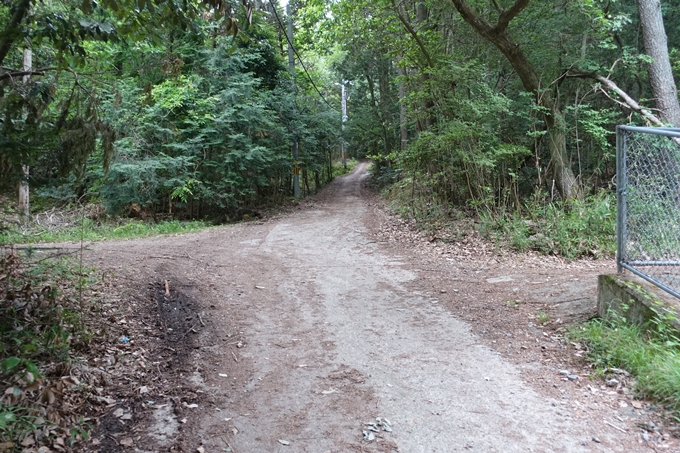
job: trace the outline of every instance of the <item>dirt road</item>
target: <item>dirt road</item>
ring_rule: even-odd
[[[526,288],[543,274],[541,266],[508,269],[483,267],[486,261],[416,256],[413,248],[393,247],[376,232],[376,210],[362,190],[367,165],[361,164],[354,173],[338,180],[313,201],[289,215],[263,222],[253,222],[184,236],[93,244],[88,255],[96,265],[116,272],[122,292],[149,301],[143,312],[156,312],[130,337],[162,352],[154,358],[158,373],[151,395],[133,408],[139,423],[136,451],[275,452],[336,452],[359,451],[400,452],[526,452],[649,451],[633,428],[638,415],[620,412],[622,394],[608,391],[583,376],[568,378],[558,370],[571,365],[559,340],[527,320],[520,310],[532,310],[530,293],[553,288],[545,297],[556,297],[568,278],[531,291]],[[515,308],[496,290],[487,290],[504,281],[503,290],[527,302]],[[611,264],[590,265],[589,277]],[[579,291],[592,291],[592,283],[578,285]],[[585,273],[565,266],[561,273]],[[570,300],[586,300],[580,295],[569,294]],[[165,279],[171,296],[164,292]]]

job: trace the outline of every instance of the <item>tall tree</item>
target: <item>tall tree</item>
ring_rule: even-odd
[[[637,2],[642,29],[645,51],[653,60],[649,65],[648,70],[650,82],[656,105],[660,113],[661,119],[675,126],[680,128],[680,105],[669,56],[667,39],[662,14],[660,0],[638,0]]]
[[[477,33],[497,47],[516,71],[522,82],[524,89],[534,94],[537,104],[545,109],[544,120],[548,131],[549,145],[555,183],[561,195],[565,198],[579,198],[582,192],[577,180],[571,168],[566,146],[567,130],[564,117],[559,104],[552,92],[541,86],[540,79],[534,65],[529,60],[518,43],[513,40],[508,30],[509,23],[526,8],[531,0],[516,0],[510,8],[504,8],[495,0],[491,0],[498,13],[497,23],[493,24],[480,15],[466,0],[452,0],[455,7],[466,22],[474,28]]]

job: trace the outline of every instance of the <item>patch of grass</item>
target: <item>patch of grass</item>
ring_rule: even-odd
[[[633,325],[622,318],[616,318],[612,321],[599,319],[592,320],[582,325],[573,327],[568,334],[572,341],[579,341],[588,347],[586,358],[594,364],[597,370],[602,374],[606,368],[613,367],[625,369],[638,379],[635,390],[639,396],[656,400],[680,416],[680,340],[674,331],[656,322],[650,325],[642,326]]]
[[[177,220],[163,221],[156,223],[151,223],[139,220],[128,220],[116,222],[97,221],[85,218],[78,222],[62,228],[43,227],[35,223],[22,226],[15,226],[0,232],[0,245],[77,241],[83,240],[88,241],[98,241],[108,239],[126,239],[152,236],[156,235],[179,234],[202,230],[211,226],[205,221],[193,221],[181,222]]]
[[[536,315],[536,320],[541,324],[545,324],[549,322],[551,318],[548,312],[544,310],[538,310],[537,314]]]
[[[598,194],[581,200],[547,203],[538,196],[527,202],[524,210],[504,213],[485,212],[480,215],[482,234],[498,242],[506,244],[519,251],[534,250],[547,254],[559,255],[571,260],[584,256],[605,257],[614,256],[616,244],[615,237],[616,215],[614,194],[603,191]]]
[[[14,405],[8,405],[0,402],[0,438],[5,442],[14,443],[13,440],[19,440],[24,439],[34,431],[41,428],[39,420],[40,418],[40,410]],[[13,451],[11,449],[3,451]]]
[[[351,173],[355,169],[358,164],[358,160],[354,159],[355,158],[347,159],[347,168],[343,167],[342,161],[337,162],[332,164],[332,170],[333,178],[347,174]]]

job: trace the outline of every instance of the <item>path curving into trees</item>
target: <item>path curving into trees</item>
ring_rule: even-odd
[[[373,238],[374,199],[364,187],[367,164],[361,163],[352,174],[339,178],[313,201],[305,203],[289,214],[265,222],[254,222],[177,237],[94,244],[90,258],[104,268],[117,265],[120,276],[127,278],[128,291],[144,293],[150,282],[156,285],[155,300],[141,310],[160,310],[164,325],[187,330],[158,340],[154,348],[165,351],[158,359],[162,391],[155,410],[147,409],[143,441],[150,450],[181,446],[191,452],[201,445],[205,451],[270,452],[378,451],[382,452],[521,451],[630,451],[631,438],[601,423],[608,407],[579,415],[565,406],[572,394],[564,393],[564,402],[528,381],[527,368],[501,355],[501,347],[472,332],[471,326],[434,295],[416,289],[422,270],[415,257],[404,248],[400,254]],[[380,427],[371,442],[363,442],[364,432],[377,417],[390,421],[391,433]],[[552,366],[539,367],[540,378],[567,386]],[[469,281],[449,296],[455,301],[482,288]],[[167,280],[171,297],[163,297],[163,281]]]

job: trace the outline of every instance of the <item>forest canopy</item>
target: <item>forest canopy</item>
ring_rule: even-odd
[[[580,199],[612,188],[616,124],[674,124],[680,116],[674,80],[680,70],[680,11],[667,1],[560,0],[344,1],[291,1],[295,71],[293,78],[288,71],[285,7],[273,1],[204,1],[146,0],[90,2],[7,0],[0,7],[0,170],[4,192],[14,193],[19,182],[28,183],[37,195],[57,201],[83,199],[102,203],[114,214],[135,205],[147,211],[189,218],[204,217],[291,196],[293,170],[299,167],[306,193],[332,178],[331,162],[340,158],[341,140],[345,140],[350,156],[375,160],[375,182],[411,190],[411,198],[424,197],[424,205],[496,210],[522,209],[527,199]],[[341,132],[341,83],[345,84],[348,104],[347,127]],[[299,142],[300,158],[292,159],[292,142]]]

